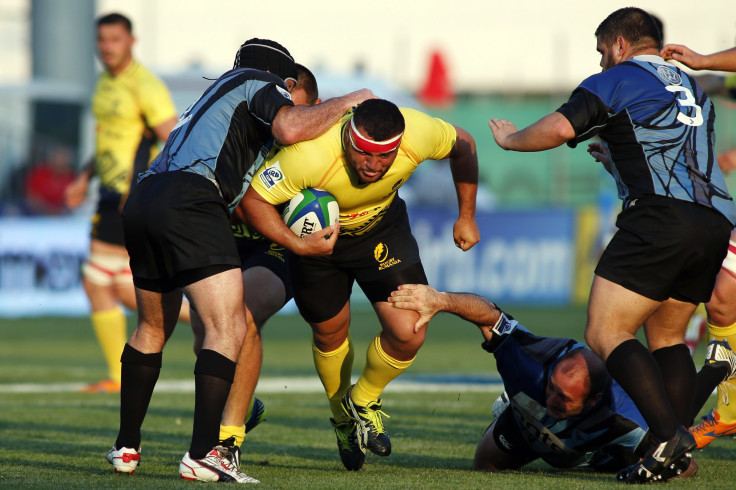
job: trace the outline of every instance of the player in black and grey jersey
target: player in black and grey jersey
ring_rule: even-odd
[[[508,121],[493,118],[489,123],[495,140],[504,150],[541,151],[567,143],[572,146],[597,134],[602,142],[589,144],[589,152],[611,172],[625,206],[617,220],[618,230],[600,258],[591,290],[585,337],[590,347],[606,360],[607,369],[634,401],[659,444],[651,447],[643,461],[620,473],[620,478],[631,483],[658,481],[669,464],[696,446],[693,437],[683,426],[689,424],[696,381],[695,367],[683,338],[688,320],[699,303],[708,301],[728,246],[729,236],[736,219],[736,211],[715,158],[713,135],[715,114],[710,99],[690,76],[660,57],[661,34],[650,14],[634,7],[616,10],[601,23],[595,33],[603,71],[584,80],[562,107],[521,131]],[[635,333],[644,324],[649,350],[635,338]],[[700,239],[703,229],[709,230],[709,240]]]

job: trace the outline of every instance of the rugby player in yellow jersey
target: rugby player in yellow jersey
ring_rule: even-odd
[[[156,143],[165,141],[177,120],[177,114],[165,83],[132,58],[132,48],[135,41],[130,20],[121,14],[111,13],[97,19],[97,47],[104,70],[100,75],[92,98],[92,110],[96,119],[96,147],[93,165],[88,166],[66,190],[67,204],[72,208],[85,201],[90,175],[95,174],[100,180],[97,208],[92,220],[90,251],[88,259],[83,268],[83,284],[91,306],[91,320],[108,366],[109,379],[89,385],[84,392],[120,392],[121,370],[120,357],[127,339],[126,319],[120,303],[135,311],[136,301],[128,254],[124,245],[122,222],[120,212],[131,185],[141,171],[146,170],[158,150]],[[182,319],[188,320],[188,303],[183,304]]]
[[[260,168],[241,202],[248,224],[266,237],[299,254],[301,240],[283,224],[276,206],[289,200],[303,188],[320,188],[332,194],[340,206],[339,236],[330,255],[314,256],[294,256],[292,278],[296,304],[301,314],[313,329],[313,359],[329,401],[341,459],[347,470],[359,470],[364,463],[366,448],[377,455],[388,456],[391,451],[390,439],[383,425],[380,395],[389,382],[409,367],[425,339],[426,329],[413,329],[419,317],[415,311],[393,309],[388,301],[391,291],[403,283],[427,283],[416,241],[411,233],[406,207],[397,192],[423,160],[449,158],[458,198],[459,216],[452,231],[455,244],[465,252],[480,240],[475,215],[478,168],[474,139],[467,131],[412,109],[400,108],[387,100],[373,99],[363,102],[320,137],[284,148]],[[381,324],[381,332],[368,347],[365,367],[356,384],[351,386],[351,371],[354,353],[349,334],[351,289],[356,280],[371,302]]]

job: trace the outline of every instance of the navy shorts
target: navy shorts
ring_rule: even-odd
[[[241,263],[229,221],[229,212],[215,185],[205,178],[193,173],[182,171],[173,171],[150,176],[139,182],[133,189],[123,209],[123,219],[126,245],[131,259],[130,263],[135,286],[142,289],[159,292],[168,292],[229,269],[240,267]]]
[[[122,195],[102,188],[101,187],[95,213],[92,218],[91,238],[99,240],[107,243],[123,246],[125,245],[121,212]]]
[[[732,226],[723,215],[705,206],[662,196],[649,195],[638,199],[635,203],[619,215],[616,223],[618,230],[603,253],[595,270],[597,275],[653,300],[662,301],[670,298],[695,304],[707,302],[711,296],[717,274],[726,255]]]
[[[492,436],[497,447],[503,452],[513,457],[515,461],[514,468],[520,467],[540,457],[533,450],[525,439],[513,414],[513,410],[509,405],[494,422]]]
[[[276,243],[264,238],[245,238],[236,236],[235,240],[240,258],[241,262],[240,268],[244,271],[251,268],[260,266],[266,268],[277,276],[283,283],[285,290],[285,299],[284,303],[288,302],[294,295],[290,277],[290,270],[293,254],[286,248]]]
[[[397,195],[381,220],[373,229],[360,236],[340,236],[336,242],[332,255],[316,257],[294,256],[293,279],[295,301],[303,318],[312,323],[318,323],[334,318],[349,300],[355,280],[371,302],[387,301],[390,293],[400,285],[408,283],[427,284],[427,279],[421,263],[417,242],[412,235],[405,204]]]

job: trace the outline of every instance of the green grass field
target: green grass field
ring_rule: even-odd
[[[0,486],[46,488],[162,488],[198,485],[178,479],[178,464],[190,441],[194,393],[155,392],[143,428],[142,463],[135,475],[115,475],[104,457],[117,434],[119,395],[85,394],[53,390],[56,384],[96,382],[107,374],[87,318],[0,319]],[[541,462],[532,463],[520,471],[491,474],[470,471],[476,443],[491,420],[490,407],[500,390],[475,391],[407,392],[388,390],[383,397],[385,411],[392,417],[385,422],[393,443],[393,453],[387,458],[369,457],[362,472],[347,473],[340,464],[326,400],[322,393],[294,393],[284,389],[257,394],[267,405],[268,421],[249,434],[243,452],[243,471],[261,480],[263,488],[599,488],[619,486],[612,475],[601,475],[585,470],[556,470]],[[442,376],[496,378],[494,359],[480,348],[481,338],[475,327],[447,314],[433,320],[426,342],[415,362],[402,379]],[[265,328],[263,378],[313,376],[309,327],[298,316],[279,315]],[[700,468],[697,479],[667,483],[668,488],[733,488],[736,475],[736,441],[727,437],[696,453]],[[521,323],[540,335],[581,337],[586,314],[583,308],[555,309],[516,308],[511,311]],[[180,325],[165,350],[161,381],[193,380],[192,336],[187,325]],[[371,312],[355,312],[351,329],[357,351],[354,375],[359,374],[366,345],[378,332],[375,317]],[[19,383],[50,385],[33,393],[17,392]]]

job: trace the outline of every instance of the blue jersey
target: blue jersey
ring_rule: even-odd
[[[598,403],[576,416],[561,420],[553,419],[546,414],[546,391],[547,381],[560,357],[571,350],[586,347],[579,342],[566,338],[552,338],[535,336],[519,324],[494,351],[498,370],[502,378],[510,403],[509,407],[526,441],[537,455],[555,467],[569,467],[585,464],[600,470],[616,470],[632,462],[633,452],[645,436],[647,425],[633,402],[614,379]]]
[[[714,209],[726,217],[732,224],[736,224],[736,208],[728,191],[714,153],[714,124],[715,114],[712,102],[691,76],[657,56],[643,55],[627,60],[601,73],[591,76],[579,85],[565,104],[558,109],[572,124],[577,136],[567,144],[573,147],[578,143],[596,135],[600,137],[612,161],[611,172],[617,184],[619,196],[627,207],[630,202],[646,194],[654,194],[697,203]]]
[[[230,209],[234,208],[241,199],[254,172],[267,155],[274,143],[270,125],[281,107],[293,104],[283,81],[278,77],[267,72],[251,69],[239,68],[227,72],[212,84],[198,100],[183,113],[168,139],[164,148],[148,170],[140,175],[139,180],[153,174],[171,171],[186,171],[201,175],[214,183]]]

